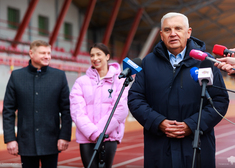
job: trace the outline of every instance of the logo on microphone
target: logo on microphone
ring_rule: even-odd
[[[202,85],[202,80],[207,79],[205,80],[209,80],[208,81],[207,85],[212,85],[213,83],[213,76],[212,69],[210,68],[199,68],[198,75],[199,84]]]
[[[201,72],[203,75],[206,75],[210,73],[208,70],[205,70]]]
[[[204,55],[202,54],[204,53],[199,50],[193,50],[196,52],[201,56]]]
[[[126,62],[129,64],[134,68],[138,68],[138,65],[137,65],[132,61],[130,59]]]

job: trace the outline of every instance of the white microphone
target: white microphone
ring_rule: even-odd
[[[213,70],[213,65],[211,61],[207,60],[205,60],[201,62],[198,72],[198,80],[201,87],[204,81],[205,82],[208,83],[205,85],[213,85],[213,73],[212,68]]]
[[[196,67],[194,67],[190,69],[190,74],[193,80],[198,83],[198,75],[199,69]],[[211,97],[207,90],[207,88],[205,92],[206,97],[212,106],[213,106],[213,102]]]

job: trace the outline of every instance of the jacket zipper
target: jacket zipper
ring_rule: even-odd
[[[182,86],[183,84],[183,79],[182,70],[180,73],[180,85],[181,89],[184,87]],[[173,77],[174,77],[176,70],[175,69],[177,68],[173,68]]]

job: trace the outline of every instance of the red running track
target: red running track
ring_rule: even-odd
[[[143,130],[131,132],[126,132],[123,139],[121,144],[118,145],[117,151],[114,159],[113,168],[143,168]],[[232,124],[224,119],[215,127],[216,143],[216,168],[234,168],[235,166],[235,125]],[[80,156],[79,149],[79,145],[75,141],[71,141],[69,149],[59,154],[58,168],[81,168],[83,167]],[[16,157],[9,154],[5,151],[0,151],[0,167],[8,168],[17,167],[21,167],[20,160],[20,156]],[[235,117],[229,119],[235,123]]]

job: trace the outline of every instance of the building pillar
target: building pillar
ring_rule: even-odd
[[[86,12],[86,13],[83,24],[81,29],[80,34],[78,38],[75,50],[73,54],[73,55],[75,58],[78,54],[80,50],[81,44],[82,46],[83,39],[85,35],[89,25],[91,18],[91,17],[93,13],[96,2],[96,0],[90,0],[88,8]]]
[[[116,20],[117,16],[122,0],[116,0],[114,6],[110,19],[108,23],[108,25],[106,29],[106,31],[102,42],[103,44],[108,45],[108,43],[110,39],[111,33],[113,29],[114,24]]]
[[[64,0],[64,5],[63,3],[62,9],[60,13],[58,18],[57,19],[55,26],[49,41],[49,43],[52,47],[54,45],[54,41],[55,42],[59,32],[61,26],[63,22],[65,16],[70,5],[72,0]]]
[[[142,8],[139,9],[134,21],[132,26],[129,32],[126,42],[124,47],[120,58],[118,62],[121,64],[122,61],[126,56],[133,40],[133,38],[137,30],[138,26],[139,23],[144,9]]]
[[[22,21],[23,22],[21,22],[15,37],[14,40],[15,41],[19,42],[20,41],[21,41],[22,36],[25,30],[28,25],[32,15],[36,7],[39,0],[31,0],[31,1],[26,12]],[[14,49],[17,45],[17,43],[12,43],[12,47],[14,47]]]

